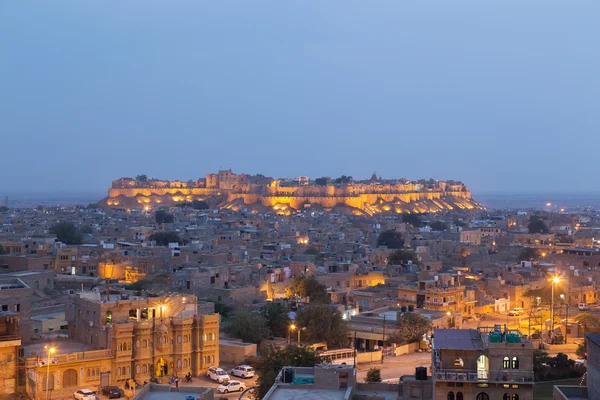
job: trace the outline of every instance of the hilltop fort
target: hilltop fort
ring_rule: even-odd
[[[263,212],[270,210],[283,214],[287,214],[308,208],[339,212],[348,212],[358,215],[371,215],[383,213],[413,213],[436,212],[447,210],[480,208],[479,204],[473,200],[468,189],[462,182],[456,181],[419,180],[413,181],[402,179],[383,180],[374,174],[369,180],[353,181],[351,177],[343,177],[336,179],[320,178],[313,181],[304,176],[293,179],[276,179],[260,175],[235,174],[230,170],[222,170],[217,173],[208,173],[205,178],[187,181],[170,181],[150,179],[143,175],[133,178],[123,178],[113,181],[112,186],[102,204],[111,208],[146,209],[164,205],[168,206],[196,200],[204,201],[212,207]]]

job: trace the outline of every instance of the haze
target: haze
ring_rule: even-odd
[[[499,191],[577,192],[595,190],[597,170],[592,150],[600,145],[599,55],[600,1],[558,1],[294,1],[193,1],[61,1],[45,2],[3,1],[0,7],[0,192],[105,191],[113,179],[140,174],[166,179],[193,179],[220,168],[279,177],[348,175],[367,179],[374,171],[384,177],[460,179],[474,192]]]

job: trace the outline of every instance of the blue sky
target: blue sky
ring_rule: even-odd
[[[120,2],[72,0],[47,2],[3,1],[0,8],[0,193],[35,191],[105,191],[112,179],[144,173],[158,178],[191,179],[222,168],[274,176],[337,176],[344,174],[366,179],[375,171],[385,177],[461,179],[475,192],[498,191],[590,191],[597,175],[594,151],[600,144],[600,54],[597,49],[600,32],[600,2],[596,0],[416,1],[132,1]]]

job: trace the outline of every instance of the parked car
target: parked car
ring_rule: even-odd
[[[519,313],[520,315],[525,314],[525,312],[524,308],[520,307],[517,307],[513,308],[513,311],[515,311]]]
[[[94,392],[88,389],[80,389],[74,393],[74,398],[78,400],[96,400],[96,396]]]
[[[511,316],[518,316],[522,314],[518,311],[516,310],[512,310],[510,311],[509,311],[508,315]]]
[[[226,393],[238,391],[243,391],[247,388],[246,387],[245,383],[238,381],[233,380],[219,386],[217,389],[220,393]]]
[[[241,365],[234,368],[230,371],[230,374],[237,377],[246,378],[250,378],[255,376],[255,369],[247,365]]]
[[[578,306],[579,310],[585,311],[583,310],[589,310],[590,307],[589,306],[587,303],[579,303]]]
[[[117,398],[121,398],[121,390],[116,386],[107,386],[102,389],[102,394],[108,396],[109,399]]]
[[[222,369],[218,367],[210,367],[208,370],[207,374],[209,378],[216,381],[221,384],[230,380],[230,378],[228,374]]]

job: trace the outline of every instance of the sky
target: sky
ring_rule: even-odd
[[[596,192],[597,163],[594,150],[600,145],[600,53],[597,48],[600,35],[600,1],[596,0],[476,0],[430,1],[402,0],[260,1],[148,0],[130,1],[60,0],[42,2],[0,1],[0,194],[28,192],[105,192],[113,179],[141,174],[164,179],[195,179],[222,168],[277,177],[349,175],[366,179],[374,172],[385,178],[426,178],[463,180],[473,192]]]

